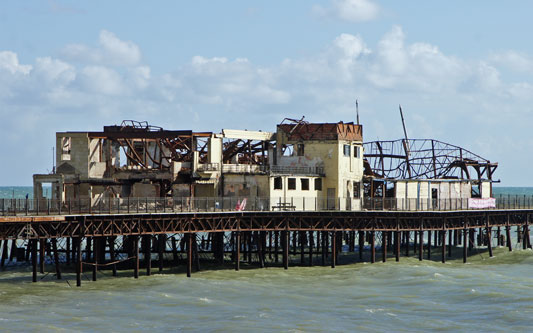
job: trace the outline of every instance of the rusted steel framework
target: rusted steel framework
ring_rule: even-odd
[[[498,165],[497,163],[492,163],[488,160],[463,148],[436,140],[430,139],[402,139],[393,141],[376,141],[364,143],[365,155],[365,175],[386,179],[458,179],[478,181],[485,180],[492,180],[493,174]]]
[[[425,212],[255,212],[205,213],[151,214],[128,214],[63,216],[49,217],[19,217],[5,218],[0,221],[0,240],[9,239],[43,239],[88,236],[92,237],[109,236],[140,235],[176,234],[203,232],[258,231],[390,231],[449,230],[471,228],[516,226],[528,223],[533,210],[493,210],[487,211]]]
[[[96,282],[99,269],[111,269],[113,276],[117,276],[117,268],[133,269],[133,277],[138,279],[141,261],[147,275],[151,275],[153,255],[157,253],[157,261],[160,273],[167,266],[184,265],[189,278],[193,271],[199,271],[201,260],[221,264],[233,262],[238,271],[242,262],[264,268],[267,261],[269,265],[276,265],[281,254],[284,270],[293,262],[299,253],[299,264],[313,266],[313,257],[325,267],[327,260],[334,269],[342,252],[355,252],[355,240],[357,234],[359,261],[363,261],[363,251],[371,263],[376,263],[376,244],[380,244],[383,262],[387,260],[387,249],[391,250],[398,262],[402,248],[409,257],[409,247],[422,261],[425,253],[430,260],[432,248],[440,252],[442,263],[452,256],[452,247],[462,246],[463,262],[474,247],[477,239],[477,246],[486,246],[489,256],[493,257],[492,244],[503,246],[506,239],[508,249],[512,252],[511,226],[516,226],[517,238],[523,249],[531,248],[529,224],[533,210],[481,211],[418,212],[253,212],[154,214],[119,214],[0,218],[0,268],[15,255],[17,260],[29,262],[31,252],[32,282],[38,282],[38,272],[46,274],[45,259],[52,256],[57,279],[61,279],[61,264],[76,264],[76,286],[81,286],[84,267],[92,269],[92,280]],[[344,243],[348,246],[348,251],[342,248]],[[11,242],[11,252],[7,249]],[[366,242],[370,249],[365,249]]]
[[[269,146],[275,146],[274,141],[247,140],[248,139],[224,139],[223,146],[223,163],[227,164],[231,164],[234,159],[240,164],[263,165],[268,165],[268,150]]]
[[[165,130],[160,127],[150,125],[146,122],[141,122],[130,120],[124,120],[120,126],[105,126],[103,132],[88,132],[89,137],[93,139],[101,139],[106,141],[102,144],[106,146],[106,150],[111,154],[112,147],[116,147],[121,148],[127,158],[127,165],[133,165],[138,166],[144,169],[148,169],[148,164],[152,164],[151,169],[169,169],[171,166],[171,161],[182,162],[188,162],[192,160],[192,153],[198,145],[200,153],[200,159],[205,158],[206,152],[206,144],[201,144],[198,140],[202,138],[209,137],[211,133],[198,133],[187,130]]]

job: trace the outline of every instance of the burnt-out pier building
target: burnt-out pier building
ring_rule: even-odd
[[[52,174],[34,175],[34,199],[0,199],[0,268],[12,260],[32,262],[34,280],[52,266],[57,277],[65,270],[75,270],[79,286],[83,270],[91,270],[95,281],[100,270],[132,269],[136,278],[143,266],[150,275],[154,264],[161,271],[173,267],[183,267],[189,276],[205,264],[231,264],[238,270],[242,264],[263,266],[270,265],[336,265],[339,259],[376,262],[378,254],[383,262],[392,256],[398,261],[401,255],[446,261],[457,251],[465,262],[472,249],[487,251],[490,257],[494,246],[505,246],[511,251],[519,243],[522,248],[530,247],[529,227],[533,201],[528,198],[493,198],[492,183],[497,165],[463,148],[432,139],[364,142],[362,126],[354,123],[309,123],[302,120],[285,119],[271,132],[223,129],[220,133],[162,129],[142,122],[126,121],[116,126],[107,126],[100,132],[62,132],[56,134],[57,166]],[[43,196],[42,184],[52,184],[51,198]],[[45,266],[46,257],[52,259],[53,265]],[[516,226],[516,237],[510,231]]]

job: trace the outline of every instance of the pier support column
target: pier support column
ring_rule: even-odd
[[[386,262],[387,258],[387,240],[388,232],[384,231],[383,233],[382,231],[382,262]]]
[[[178,258],[177,247],[176,239],[173,235],[171,238],[172,249],[173,259],[173,265],[176,266],[177,266],[178,262]]]
[[[408,257],[409,257],[409,253],[410,237],[410,231],[404,231],[405,239],[405,256]]]
[[[40,262],[39,260],[40,273],[43,274],[44,274],[45,256],[45,248],[46,240],[44,239],[40,239],[39,242],[39,250],[40,254],[39,256]],[[7,241],[6,240],[5,245],[7,245]]]
[[[37,241],[36,239],[32,239],[31,242],[31,247],[32,267],[32,280],[33,282],[37,282]]]
[[[134,258],[134,278],[136,278],[136,280],[139,276],[139,268],[140,264],[139,253],[139,236],[135,235],[137,236],[133,236],[133,240]]]
[[[427,255],[427,259],[430,260],[431,258],[431,234],[432,234],[431,230],[428,230],[428,237],[427,250],[428,248]]]
[[[321,231],[320,234],[321,253],[321,262],[322,266],[325,266],[326,264],[326,242],[326,238],[327,238],[324,231]]]
[[[151,275],[151,266],[152,236],[150,235],[145,235],[143,241],[144,248],[145,252],[145,257],[146,275],[149,276]]]
[[[375,263],[375,231],[371,231],[370,233],[371,251],[371,263]]]
[[[256,242],[258,258],[259,262],[259,266],[260,268],[264,268],[265,266],[264,260],[263,245],[263,233],[262,231],[258,231],[257,233],[256,231]],[[302,247],[302,258],[303,256],[303,245]],[[303,263],[303,258],[302,261]]]
[[[300,253],[300,263],[303,267],[304,264],[305,258],[305,248],[306,242],[305,231],[299,231],[299,235]]]
[[[274,234],[274,253],[275,263],[278,263],[279,261],[279,240],[280,236],[279,231],[275,231]]]
[[[193,254],[193,248],[192,250],[193,244],[193,235],[192,233],[188,233],[186,234],[187,250],[187,277],[191,277]]]
[[[524,227],[524,237],[523,235],[524,243],[524,249],[531,248],[530,238],[529,231],[529,224],[530,214],[527,214],[526,217],[526,221]]]
[[[418,236],[417,238],[418,234],[417,231],[413,231],[413,237],[414,235],[413,244],[413,252],[416,256],[417,252],[418,242]]]
[[[2,250],[2,254],[0,262],[0,267],[4,267],[5,261],[8,256],[8,240],[6,239],[3,244]]]
[[[486,229],[487,237],[487,245],[489,252],[489,256],[492,257],[493,257],[493,253],[491,241],[492,233],[492,227],[488,226]]]
[[[94,238],[92,244],[93,242],[93,255],[94,261],[93,259],[92,274],[92,279],[93,281],[97,281],[97,275],[99,258],[99,254],[101,250],[100,247],[101,241],[100,243],[99,238]]]
[[[506,238],[507,246],[510,252],[512,251],[512,244],[511,235],[510,226],[506,226]]]
[[[467,261],[468,242],[468,229],[465,227],[463,230],[463,263],[466,263]]]
[[[200,271],[200,264],[199,247],[196,235],[194,232],[192,242],[193,250],[193,254],[195,269],[196,271]]]
[[[331,264],[331,268],[335,268],[336,263],[337,251],[337,233],[336,231],[332,231],[331,234],[331,243],[332,251]]]
[[[234,243],[235,249],[235,259],[234,257],[235,263],[235,270],[238,271],[239,271],[240,267],[240,260],[241,240],[241,233],[240,231],[236,231],[235,234],[235,245]],[[277,252],[276,255],[277,257]]]
[[[52,248],[54,255],[54,259],[56,271],[56,276],[58,280],[61,279],[61,273],[59,265],[59,258],[57,246],[57,239],[55,238],[53,239],[52,240]]]
[[[289,255],[289,235],[287,230],[283,230],[282,233],[282,237],[283,257],[283,261],[284,269],[288,269]]]
[[[117,273],[116,264],[114,263],[116,258],[115,251],[115,244],[116,236],[110,236],[112,237],[108,237],[108,241],[110,252],[110,259],[112,263],[113,261],[112,268],[112,274],[113,276],[117,276]]]
[[[449,230],[448,233],[448,257],[451,258],[452,254],[452,238],[453,234],[452,230]]]
[[[365,243],[364,235],[365,235],[364,231],[360,231],[358,232],[358,236],[359,254],[359,259],[362,260],[363,258],[364,243]]]
[[[446,262],[446,231],[444,228],[441,232],[441,262],[444,263]]]
[[[419,261],[422,261],[423,259],[423,235],[424,233],[421,225],[421,229],[418,231],[419,243]]]
[[[400,235],[401,233],[398,229],[395,233],[395,258],[396,262],[399,262],[400,258],[400,250],[401,252],[400,245],[401,245],[400,240]]]
[[[313,252],[314,238],[313,231],[309,231],[309,251],[309,266],[313,266]]]
[[[82,237],[77,237],[75,240],[76,244],[75,249],[76,247],[76,283],[79,288],[81,286],[81,282],[82,266],[82,247],[81,245],[82,241]],[[34,245],[35,249],[36,247],[36,243]]]
[[[72,238],[68,237],[66,239],[66,247],[65,251],[66,265],[69,266],[70,266],[71,260],[71,239]]]
[[[164,252],[166,249],[166,236],[165,234],[162,234],[158,235],[157,243],[158,247],[158,264],[159,272],[163,272],[164,258]]]

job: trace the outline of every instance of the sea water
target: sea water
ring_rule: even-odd
[[[31,268],[26,266],[10,268],[0,273],[0,331],[144,331],[148,330],[197,331],[291,331],[376,331],[380,332],[401,331],[529,331],[533,314],[533,250],[517,250],[510,252],[502,246],[494,250],[494,257],[490,258],[485,251],[472,252],[467,264],[463,264],[461,259],[450,260],[445,263],[402,256],[399,263],[391,260],[385,263],[355,263],[331,267],[274,267],[234,270],[230,268],[195,272],[191,278],[186,278],[182,270],[165,269],[162,273],[133,279],[131,271],[121,271],[119,277],[111,277],[109,271],[99,272],[99,280],[93,283],[85,276],[80,288],[75,287],[75,275],[71,272],[64,272],[62,280],[56,280],[52,274],[44,275],[38,283],[31,283]],[[519,194],[532,195],[533,189]]]

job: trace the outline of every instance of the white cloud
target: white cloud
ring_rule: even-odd
[[[329,7],[323,7],[315,4],[312,8],[313,12],[319,16],[332,17],[351,22],[361,22],[374,20],[378,15],[380,10],[378,5],[371,0],[331,0]]]
[[[0,51],[0,70],[4,70],[12,74],[20,73],[23,74],[29,74],[32,69],[32,65],[23,65],[19,64],[18,57],[16,53],[9,51]]]
[[[533,57],[529,56],[529,55],[512,50],[508,51],[494,54],[489,57],[489,61],[494,64],[503,67],[508,68],[516,72],[522,72],[533,73]]]
[[[80,77],[81,84],[86,91],[93,93],[107,95],[120,95],[126,93],[125,85],[119,73],[112,69],[100,66],[89,66],[82,69]]]
[[[131,42],[122,42],[110,33],[101,34],[99,48],[90,48],[80,44],[67,47],[72,53],[68,60],[41,56],[30,64],[20,64],[16,53],[9,51],[0,52],[0,116],[9,120],[0,127],[1,139],[16,141],[23,139],[15,130],[20,123],[25,123],[24,133],[32,132],[41,152],[48,148],[38,141],[40,136],[48,135],[53,146],[53,133],[62,130],[99,129],[103,124],[118,123],[123,119],[147,120],[167,128],[189,128],[215,131],[223,127],[271,130],[276,123],[285,117],[300,117],[304,115],[311,121],[350,121],[354,119],[354,101],[359,98],[361,119],[368,139],[393,139],[402,135],[396,104],[403,104],[410,136],[435,137],[459,145],[465,141],[474,143],[471,150],[484,149],[483,142],[491,142],[491,135],[506,126],[511,128],[518,116],[524,124],[532,122],[533,81],[527,76],[516,80],[506,74],[510,67],[528,71],[531,56],[510,51],[477,59],[463,59],[444,53],[438,46],[427,43],[411,43],[400,26],[395,26],[379,40],[367,43],[359,34],[341,33],[323,47],[323,51],[303,58],[287,58],[277,64],[261,66],[246,58],[239,58],[195,56],[175,69],[155,75],[149,66],[140,63],[140,48]],[[502,159],[502,155],[488,156],[492,160]],[[528,136],[514,133],[519,139],[526,140]],[[495,146],[495,151],[506,151]]]
[[[64,85],[68,84],[73,81],[76,77],[76,72],[74,66],[62,61],[57,59],[53,59],[49,57],[42,58],[37,58],[36,60],[34,74],[39,76],[42,80],[49,83],[54,82]]]
[[[105,30],[101,30],[99,37],[99,47],[93,48],[83,44],[68,44],[61,52],[64,57],[70,60],[85,63],[116,66],[134,66],[140,63],[141,57],[140,48],[134,43],[130,41],[124,41],[120,39],[114,34]]]

